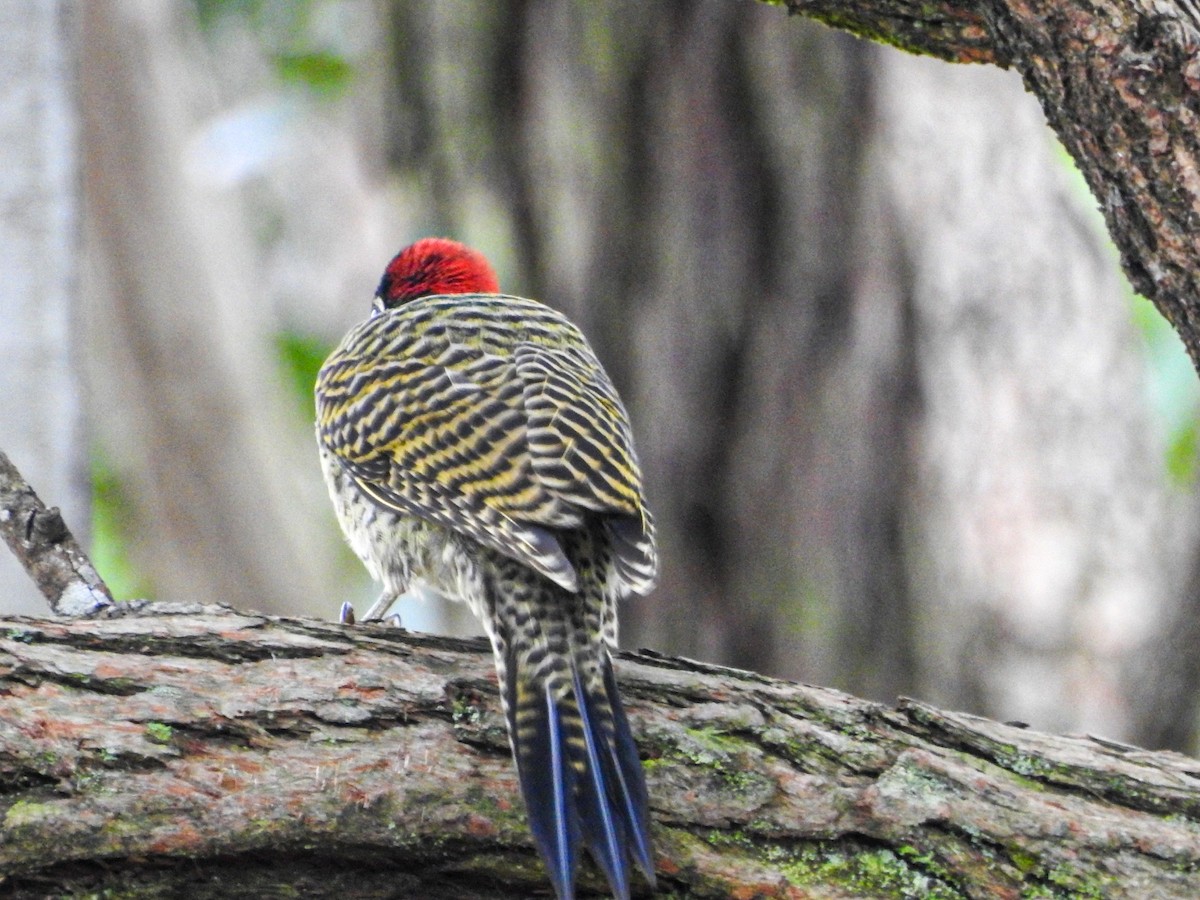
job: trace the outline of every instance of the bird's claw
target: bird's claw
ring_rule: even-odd
[[[391,627],[402,628],[402,621],[398,612],[383,617],[374,611],[380,604],[376,604],[361,620],[361,624],[377,622]],[[348,601],[342,603],[339,611],[338,622],[343,625],[355,625],[360,623],[356,616],[353,604]]]

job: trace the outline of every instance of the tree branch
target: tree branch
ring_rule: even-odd
[[[1133,287],[1153,301],[1177,330],[1195,363],[1200,361],[1200,245],[1196,237],[1200,197],[1200,14],[1190,0],[1151,3],[1146,0],[1000,0],[994,3],[956,0],[920,4],[899,0],[785,0],[789,9],[880,42],[958,62],[990,62],[1019,70],[1029,91],[1038,97],[1048,121],[1081,170],[1099,204]]]
[[[1008,68],[1009,59],[995,41],[982,3],[921,3],[904,0],[781,0],[792,15],[803,15],[866,39],[892,45],[911,53],[934,56],[950,62],[965,63],[994,63]],[[766,0],[777,4],[780,0]]]
[[[523,819],[488,650],[484,642],[440,639],[389,629],[272,618],[213,607],[155,608],[153,614],[114,614],[90,621],[0,620],[0,868],[14,897],[138,888],[168,894],[179,888],[274,896],[285,884],[313,896],[388,894],[434,897],[527,896],[548,891]],[[893,709],[818,688],[646,653],[620,659],[622,690],[647,765],[661,888],[690,896],[1012,896],[1036,888],[1087,894],[1102,883],[1104,896],[1200,896],[1200,768],[1194,760],[1083,738],[1055,737],[905,701]],[[583,889],[602,892],[602,879],[588,866]]]
[[[58,615],[87,615],[113,603],[111,593],[65,523],[58,508],[47,508],[4,453],[0,450],[0,530],[6,542],[49,603],[51,610]]]

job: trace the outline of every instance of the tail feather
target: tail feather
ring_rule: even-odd
[[[616,773],[625,812],[626,829],[635,862],[652,887],[656,886],[654,871],[653,854],[650,842],[648,815],[649,803],[642,767],[616,684],[611,662],[606,653],[603,665],[604,688],[610,701],[614,742],[613,753],[616,763]]]
[[[545,683],[539,689],[514,670],[510,661],[507,690],[509,694],[507,705],[510,732],[522,795],[525,801],[531,831],[549,872],[550,878],[559,899],[572,898],[580,841],[579,819],[576,806],[573,773],[567,761],[567,733],[559,707]]]
[[[600,716],[592,709],[597,699],[585,690],[576,666],[573,682],[578,708],[583,758],[575,761],[579,779],[579,791],[584,841],[604,873],[616,897],[626,900],[629,896],[629,868],[627,859],[624,822],[619,816],[623,809],[615,804],[613,796],[619,785],[614,783],[617,774],[612,751],[611,729],[601,729]]]
[[[509,652],[506,674],[509,723],[521,787],[532,832],[559,900],[573,899],[579,844],[586,846],[605,875],[615,898],[629,900],[632,861],[654,885],[653,862],[648,833],[647,797],[639,759],[617,691],[606,652],[601,662],[603,677],[587,681],[576,664],[565,690],[520,668],[516,653]]]

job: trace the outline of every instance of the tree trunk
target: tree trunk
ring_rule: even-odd
[[[434,228],[496,248],[505,289],[544,300],[566,311],[588,334],[629,404],[662,547],[662,579],[656,593],[628,609],[622,631],[651,646],[789,677],[808,677],[887,697],[915,688],[906,614],[909,605],[897,532],[899,490],[908,466],[885,438],[904,429],[902,398],[912,385],[906,344],[877,329],[866,336],[853,320],[897,316],[893,296],[850,296],[859,277],[855,230],[867,152],[875,47],[815,27],[781,29],[777,11],[714,0],[687,4],[514,2],[483,15],[469,7],[433,2],[396,4],[395,160],[407,184],[434,183],[422,196]],[[439,75],[465,54],[474,61],[450,80]],[[856,383],[846,391],[838,378],[851,369]],[[862,626],[888,620],[890,630]]]
[[[912,635],[920,675],[913,690],[923,699],[997,718],[1022,718],[1048,730],[1085,729],[1128,740],[1144,698],[1135,695],[1122,667],[1154,655],[1166,616],[1194,530],[1168,484],[1162,439],[1147,397],[1145,354],[1134,329],[1129,291],[1099,218],[1015,74],[892,53],[880,61],[875,152],[867,165],[883,199],[865,217],[902,250],[909,277],[894,280],[907,292],[917,399],[908,432],[915,472],[905,481],[904,538],[917,627]],[[864,257],[881,255],[873,242],[864,242]]]
[[[312,896],[516,897],[549,892],[527,833],[495,687],[490,653],[482,642],[434,638],[381,627],[354,627],[183,605],[90,620],[0,620],[0,868],[7,897],[134,891],[140,896],[274,896],[288,889]],[[1056,737],[905,701],[894,708],[739,671],[644,653],[622,655],[618,672],[649,780],[660,890],[693,897],[1012,897],[1034,893],[1116,897],[1194,897],[1200,894],[1200,771],[1193,760],[1082,737]],[[602,892],[604,882],[589,865],[581,893]]]
[[[332,548],[321,533],[332,521],[296,513],[325,499],[310,429],[290,428],[285,391],[270,355],[269,304],[254,280],[253,243],[234,202],[190,172],[185,164],[196,102],[211,86],[192,81],[181,45],[190,11],[180,5],[117,0],[80,5],[87,50],[81,61],[87,197],[86,232],[89,246],[86,325],[92,343],[89,373],[99,432],[120,482],[128,486],[135,520],[130,554],[158,591],[180,600],[199,601],[214,597],[243,605],[255,603],[273,611],[317,610],[334,591]]]

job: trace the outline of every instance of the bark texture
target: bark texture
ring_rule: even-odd
[[[0,623],[0,866],[6,897],[113,890],[147,895],[276,896],[285,889],[313,896],[503,897],[547,894],[548,889],[526,832],[487,649],[483,643],[182,605],[90,620],[6,619]],[[642,653],[621,657],[620,680],[648,773],[661,891],[689,897],[1007,897],[1026,896],[1193,897],[1200,893],[1200,768],[1194,760],[1081,737],[1056,737],[905,701],[894,708],[730,669]],[[584,896],[603,887],[589,866],[582,881]]]

